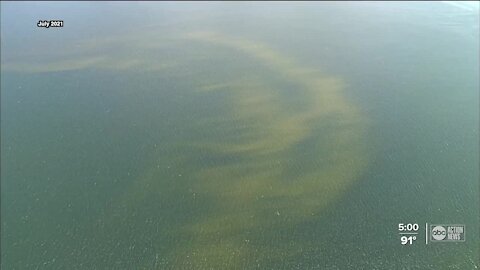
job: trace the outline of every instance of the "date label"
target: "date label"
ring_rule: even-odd
[[[52,27],[63,27],[64,24],[63,20],[40,20],[39,22],[38,20],[37,27],[49,28]]]

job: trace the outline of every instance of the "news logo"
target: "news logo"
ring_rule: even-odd
[[[430,226],[430,242],[465,242],[465,225],[455,224],[434,224]]]

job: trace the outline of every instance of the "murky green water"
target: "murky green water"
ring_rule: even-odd
[[[100,3],[2,3],[1,140],[1,266],[6,269],[475,269],[479,267],[479,98],[478,9],[439,3]],[[465,243],[425,243],[424,227],[426,223],[466,224]],[[418,239],[410,247],[399,244],[398,223],[420,223]],[[51,19],[64,20],[64,28],[37,29],[36,22]]]

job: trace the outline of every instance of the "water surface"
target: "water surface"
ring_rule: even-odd
[[[2,3],[1,157],[2,267],[9,269],[471,269],[479,266],[479,200],[478,143],[479,103],[478,6],[432,3],[71,3]],[[400,246],[397,223],[419,223],[422,227],[427,223],[466,224],[467,242],[425,245],[423,233],[412,246]],[[38,29],[35,24],[42,19],[64,19],[65,28]]]

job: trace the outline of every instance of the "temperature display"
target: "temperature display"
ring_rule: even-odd
[[[413,244],[413,242],[418,238],[415,236],[401,236],[400,241],[401,239],[401,244],[404,245],[409,245]]]

